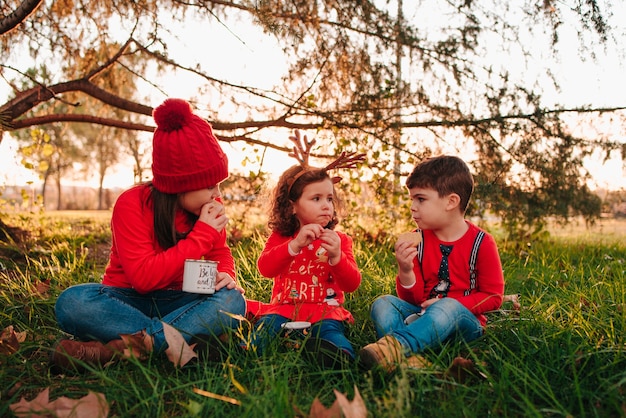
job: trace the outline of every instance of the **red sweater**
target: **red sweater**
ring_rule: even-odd
[[[474,314],[484,327],[488,319],[482,314],[487,311],[498,309],[501,305],[504,291],[504,277],[501,263],[495,240],[490,234],[486,233],[478,251],[476,263],[476,276],[474,284],[470,279],[469,262],[475,238],[481,229],[467,221],[469,229],[464,236],[454,242],[441,242],[431,230],[423,230],[423,237],[424,249],[421,267],[417,257],[414,261],[415,285],[408,289],[402,286],[396,277],[396,290],[399,298],[418,306],[428,298],[430,292],[438,282],[437,275],[442,255],[438,244],[453,245],[453,249],[448,258],[450,278],[450,287],[447,296],[456,299]]]
[[[181,232],[192,230],[186,238],[181,240],[174,246],[166,250],[160,247],[154,233],[153,207],[150,198],[150,190],[148,185],[142,184],[133,187],[121,194],[116,201],[113,211],[111,223],[112,233],[112,245],[109,263],[104,273],[103,284],[116,287],[131,288],[142,294],[163,289],[181,290],[182,286],[184,263],[185,259],[206,259],[218,262],[218,271],[228,273],[235,279],[234,261],[230,250],[226,243],[225,229],[219,232],[209,225],[202,222],[190,224],[184,211],[180,210],[176,213],[175,221],[176,229]]]
[[[341,232],[337,232],[341,240],[342,255],[338,264],[331,266],[328,262],[328,257],[324,249],[320,246],[322,240],[316,240],[294,257],[289,253],[288,246],[293,237],[286,237],[274,232],[270,236],[258,260],[258,268],[262,276],[275,279],[270,303],[254,307],[254,315],[278,314],[295,321],[308,321],[313,323],[323,319],[329,319],[353,321],[352,314],[343,307],[344,292],[352,292],[357,289],[361,281],[361,275],[354,258],[352,250],[352,238]]]

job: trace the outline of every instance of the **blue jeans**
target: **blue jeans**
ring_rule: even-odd
[[[252,344],[256,346],[257,352],[260,356],[276,337],[285,333],[281,325],[291,320],[278,314],[269,314],[261,317],[254,325],[254,331],[251,340]],[[345,335],[345,328],[342,321],[326,319],[313,323],[309,331],[311,337],[325,340],[330,342],[354,358],[355,352],[351,344]],[[304,334],[298,331],[291,331],[296,338],[306,338]]]
[[[477,318],[457,300],[450,298],[444,298],[429,306],[418,319],[408,325],[404,322],[409,315],[421,313],[422,309],[395,296],[386,295],[378,298],[373,302],[371,309],[371,317],[374,323],[378,339],[388,334],[395,337],[401,344],[407,354],[419,353],[432,348],[437,348],[444,342],[455,339],[459,339],[469,342],[483,335],[483,329]]]
[[[120,338],[120,334],[131,334],[143,330],[153,337],[155,351],[161,351],[167,348],[161,320],[181,332],[187,343],[194,335],[205,334],[219,335],[229,329],[238,328],[239,322],[223,312],[245,315],[245,300],[239,291],[223,288],[212,295],[196,294],[175,290],[161,290],[142,295],[132,289],[115,287],[92,283],[71,286],[60,294],[55,305],[55,312],[58,324],[62,330],[84,340],[97,340],[106,342]]]

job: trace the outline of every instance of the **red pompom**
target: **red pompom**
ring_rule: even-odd
[[[157,125],[158,129],[168,132],[174,131],[180,129],[188,124],[193,115],[190,104],[184,100],[180,99],[167,99],[153,111],[153,117]]]

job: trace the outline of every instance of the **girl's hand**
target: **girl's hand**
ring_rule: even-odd
[[[290,249],[294,254],[300,252],[301,249],[307,246],[316,239],[320,237],[324,229],[321,225],[317,224],[308,224],[301,227],[297,235],[289,244]]]
[[[228,222],[228,218],[225,216],[225,212],[224,205],[220,202],[214,200],[202,206],[198,220],[205,223],[209,225],[219,232],[223,230]]]
[[[427,307],[428,307],[440,300],[439,298],[432,298],[425,301],[420,305],[424,311]]]
[[[216,276],[216,280],[215,291],[217,291],[223,288],[232,289],[237,287],[236,281],[227,273],[223,272],[218,272]],[[243,294],[243,289],[239,287],[241,293]]]
[[[396,242],[394,248],[395,252],[395,256],[398,264],[400,274],[412,272],[413,268],[413,261],[417,255],[417,247],[413,245],[409,242]]]
[[[320,238],[322,241],[321,246],[327,251],[328,255],[328,260],[330,265],[334,265],[338,264],[341,259],[341,240],[338,234],[333,230],[327,229],[323,229]]]

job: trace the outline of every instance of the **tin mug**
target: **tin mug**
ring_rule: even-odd
[[[183,285],[183,291],[192,293],[209,294],[215,293],[215,289],[217,272],[217,262],[208,260],[199,260],[187,259],[184,264]]]

